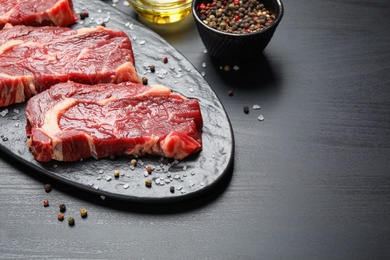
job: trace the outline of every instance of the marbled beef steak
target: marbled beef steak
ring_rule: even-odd
[[[131,82],[141,82],[134,68],[134,58],[131,41],[123,31],[118,31],[99,26],[95,28],[84,28],[76,30],[64,27],[49,26],[45,27],[32,27],[21,25],[14,26],[7,24],[0,32],[0,106],[6,106],[11,104],[23,102],[32,96],[45,90],[56,83],[65,82],[69,80],[86,84]]]
[[[44,26],[50,25],[61,26],[65,27],[75,23],[78,18],[77,14],[73,10],[73,5],[71,0],[0,0],[0,29],[7,23],[14,25]]]
[[[96,158],[128,154],[138,155],[151,154],[177,159],[182,159],[190,154],[201,150],[202,146],[201,134],[203,123],[199,103],[196,99],[189,99],[177,93],[172,93],[171,89],[160,85],[150,86],[134,83],[85,85],[72,82],[58,84],[30,99],[26,106],[28,144],[36,160],[45,162],[53,159],[60,161],[75,161],[92,156]]]

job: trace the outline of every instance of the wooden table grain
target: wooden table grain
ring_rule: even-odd
[[[54,182],[51,193],[44,192],[44,186],[49,180],[23,167],[4,154],[0,153],[0,259],[369,259],[390,259],[390,3],[386,0],[363,1],[359,0],[284,0],[285,14],[282,21],[261,60],[228,72],[221,69],[225,64],[214,62],[207,55],[192,20],[184,31],[171,34],[160,32],[161,36],[177,49],[199,70],[219,97],[230,118],[235,138],[234,168],[230,179],[213,194],[182,204],[157,206],[153,208],[140,205],[127,205],[80,195],[78,191]],[[67,205],[67,214],[75,217],[76,225],[71,227],[57,220],[58,205],[63,203]],[[118,1],[104,1],[136,18],[131,8]],[[81,208],[88,208],[89,216],[83,220],[78,213]],[[250,106],[250,113],[244,115],[243,106]],[[46,208],[41,204],[47,198],[51,205]],[[260,110],[251,109],[253,105],[260,105]],[[233,96],[228,95],[228,90],[233,90]],[[264,117],[263,121],[257,120],[260,115]]]

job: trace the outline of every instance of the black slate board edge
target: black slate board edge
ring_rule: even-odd
[[[135,202],[150,203],[162,203],[183,201],[211,191],[224,179],[233,172],[234,145],[234,138],[231,124],[225,109],[214,92],[213,92],[208,84],[190,62],[183,57],[180,53],[157,34],[148,29],[141,24],[125,14],[100,1],[88,2],[88,7],[79,6],[76,2],[75,7],[76,11],[80,11],[80,9],[103,10],[99,13],[114,13],[115,15],[108,23],[108,27],[114,29],[122,29],[120,28],[113,28],[109,25],[116,25],[113,27],[120,27],[119,24],[128,21],[133,25],[140,28],[151,40],[155,40],[154,44],[164,47],[160,51],[160,55],[165,51],[171,54],[174,61],[170,60],[171,64],[176,62],[184,66],[183,71],[188,70],[192,74],[188,78],[184,77],[177,78],[178,84],[190,82],[199,85],[199,93],[176,87],[169,86],[176,91],[188,97],[198,98],[201,102],[202,115],[205,111],[204,118],[210,122],[210,126],[205,125],[203,135],[208,138],[220,138],[219,142],[225,145],[222,149],[221,156],[224,161],[222,163],[223,169],[202,169],[203,172],[213,174],[217,177],[212,176],[210,180],[206,179],[206,184],[202,187],[196,189],[187,193],[152,196],[121,194],[121,191],[114,192],[102,189],[97,189],[86,185],[85,180],[79,181],[80,176],[76,176],[76,181],[68,179],[69,177],[61,173],[55,173],[51,166],[53,162],[41,164],[33,160],[29,152],[25,153],[25,158],[21,158],[16,150],[7,147],[7,142],[0,142],[0,148],[14,160],[43,174],[48,177],[80,190],[96,195],[118,200]],[[144,71],[145,64],[140,64],[143,58],[154,61],[155,57],[150,57],[147,53],[143,56],[137,51],[139,40],[133,38],[133,48],[136,58],[136,66],[139,73]],[[201,158],[206,157],[215,156],[207,151],[200,152],[199,161],[194,160],[194,164],[206,162],[202,167],[220,167],[219,162],[214,162],[208,158]],[[18,104],[9,107],[10,110],[15,109],[24,110],[26,104]],[[149,74],[148,76],[155,76],[154,80],[158,83],[164,84],[165,79],[160,79],[159,76]],[[221,118],[209,118],[209,114],[215,117],[214,110],[221,114]],[[211,134],[216,130],[223,130],[221,136]],[[76,24],[76,28],[85,27],[80,24]],[[207,98],[199,98],[200,96],[208,94]],[[11,120],[8,123],[10,127],[14,122]],[[20,136],[15,139],[20,141]],[[152,56],[156,54],[154,49]],[[87,180],[91,176],[85,176]],[[174,78],[170,83],[174,83]],[[135,36],[129,35],[130,38]],[[142,56],[137,59],[138,55]],[[197,73],[193,73],[194,69]]]

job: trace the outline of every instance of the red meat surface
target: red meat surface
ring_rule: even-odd
[[[0,0],[0,29],[7,23],[14,25],[44,26],[50,25],[61,26],[68,26],[76,22],[78,18],[76,13],[73,10],[73,5],[71,0]]]
[[[32,96],[45,90],[51,86],[60,82],[73,81],[86,84],[132,82],[140,82],[134,66],[134,58],[131,41],[125,33],[103,27],[91,28],[86,28],[75,30],[64,27],[32,27],[20,25],[14,26],[7,24],[0,32],[0,106],[6,106],[11,104],[23,102]]]
[[[101,158],[113,155],[143,155],[147,154],[156,155],[177,159],[182,159],[193,153],[200,151],[202,147],[201,133],[203,124],[199,103],[196,99],[189,99],[179,94],[173,92],[168,88],[160,85],[146,86],[136,83],[131,83],[86,85],[72,82],[58,84],[43,92],[31,98],[27,103],[26,111],[27,123],[26,131],[29,138],[27,143],[35,159],[44,162],[52,160],[65,161],[77,161],[87,157]]]

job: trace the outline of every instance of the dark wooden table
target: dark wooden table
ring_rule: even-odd
[[[390,259],[390,2],[386,0],[365,1],[361,0],[284,0],[285,15],[262,59],[256,63],[243,66],[237,71],[226,72],[220,69],[220,64],[211,62],[192,22],[186,30],[173,34],[160,33],[164,38],[181,52],[205,77],[224,105],[232,123],[235,139],[234,168],[231,179],[214,193],[183,204],[151,207],[125,207],[119,203],[80,196],[75,190],[53,182],[53,192],[45,193],[43,186],[50,180],[33,173],[5,155],[0,153],[0,259],[54,259],[58,258],[77,259],[89,258],[102,259],[372,259]],[[69,214],[74,214],[77,226],[71,227],[57,220],[54,207],[65,202]],[[135,17],[133,11],[120,0],[115,7]],[[250,106],[261,105],[260,111],[251,109],[249,114],[243,114],[243,106]],[[82,208],[88,208],[88,219],[81,219],[77,212]],[[43,199],[49,199],[53,206],[48,208],[42,206]],[[264,122],[257,119],[258,115],[264,115]],[[228,90],[233,90],[234,96],[228,96]],[[105,1],[112,6],[113,0]]]

